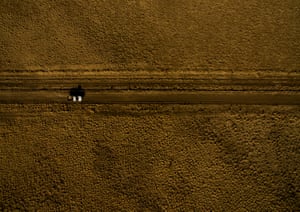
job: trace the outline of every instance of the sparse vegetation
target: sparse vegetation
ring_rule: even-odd
[[[204,210],[295,210],[299,208],[299,144],[300,136],[299,131],[300,123],[299,106],[268,106],[158,105],[1,105],[0,110],[1,114],[0,147],[1,153],[0,206],[1,210],[95,210],[100,208],[106,210],[191,210],[195,209]]]
[[[265,211],[300,211],[300,190],[300,108],[299,104],[300,78],[300,61],[299,0],[274,1],[270,0],[224,1],[198,0],[175,1],[167,0],[66,0],[0,0],[0,211]],[[224,101],[218,101],[218,105],[183,105],[175,104],[153,105],[127,105],[91,104],[98,94],[105,91],[109,93],[119,92],[118,99],[129,99],[124,91],[174,92],[178,102],[177,92],[205,92],[220,91],[224,93],[235,92],[271,92],[275,96],[257,95],[252,97],[235,95],[229,98],[257,103],[258,98],[264,99],[259,103],[278,104],[289,102],[295,106],[237,105],[221,105]],[[65,104],[69,89],[79,84],[83,85],[87,92],[84,104]],[[279,91],[282,101],[272,101]]]

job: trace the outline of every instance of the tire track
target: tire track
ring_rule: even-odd
[[[225,73],[206,74],[184,73],[155,74],[142,72],[137,72],[132,75],[129,73],[122,73],[116,72],[102,73],[84,72],[79,74],[67,72],[51,73],[39,73],[29,74],[25,73],[4,73],[0,74],[0,103],[5,104],[11,104],[18,103],[22,104],[31,103],[72,103],[67,101],[68,92],[71,88],[80,84],[86,89],[87,95],[83,102],[85,104],[179,104],[242,104],[275,105],[279,104],[284,105],[300,105],[300,74],[266,74],[261,76],[258,74],[245,75],[241,74]]]
[[[84,104],[235,104],[258,105],[300,105],[300,94],[297,92],[292,93],[256,92],[163,92],[156,91],[140,92],[131,91],[115,92],[90,92],[87,90],[86,98],[81,102]],[[67,103],[78,104],[66,100],[69,93],[65,92],[35,91],[31,92],[13,92],[3,92],[0,96],[0,104],[33,104]]]

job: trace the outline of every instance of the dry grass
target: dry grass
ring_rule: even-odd
[[[284,106],[140,105],[89,105],[41,104],[9,105],[1,104],[0,109],[0,210],[81,211],[101,210],[112,211],[126,210],[157,211],[163,210],[240,211],[300,210],[299,190],[300,132],[299,106]],[[67,69],[77,74],[84,70],[111,71],[133,71],[140,70],[157,71],[164,75],[166,71],[175,70],[184,73],[188,70],[210,73],[217,70],[247,74],[251,72],[259,79],[261,75],[256,75],[257,71],[274,74],[298,72],[300,65],[299,3],[295,0],[285,1],[210,1],[206,0],[172,1],[165,0],[113,1],[100,0],[96,1],[74,0],[63,1],[33,0],[14,1],[2,0],[0,4],[0,71],[13,72],[20,77],[29,76],[37,69],[45,73],[37,73],[42,78],[48,74],[47,69],[61,73]],[[277,90],[298,90],[296,77],[295,83],[286,87],[276,86]],[[6,80],[5,75],[1,75],[4,80],[0,83],[4,89],[16,79]],[[18,86],[24,87],[25,82],[21,81]],[[273,84],[265,89],[275,89]],[[26,84],[32,89],[34,84]]]
[[[7,210],[100,210],[149,210],[153,211],[168,210],[252,210],[299,210],[299,153],[300,127],[299,106],[255,106],[145,105],[1,105],[0,156],[0,210]]]
[[[35,67],[43,69],[55,67],[59,70],[76,66],[84,70],[87,66],[99,69],[153,69],[158,70],[167,69],[214,70],[218,69],[241,70],[265,69],[274,70],[299,70],[300,66],[299,4],[296,0],[280,1],[275,2],[270,0],[259,1],[255,0],[242,1],[232,0],[225,1],[193,0],[184,1],[154,0],[108,1],[104,0],[68,0],[63,2],[56,0],[25,0],[21,1],[1,0],[0,5],[0,69],[30,69]]]

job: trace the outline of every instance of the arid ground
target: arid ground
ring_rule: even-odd
[[[167,210],[202,210],[226,211],[295,210],[299,209],[299,165],[300,115],[299,106],[264,106],[166,105],[116,105],[28,104],[24,105],[1,105],[1,144],[0,209],[45,210],[146,210],[154,211]]]
[[[288,210],[295,211],[299,209],[300,114],[299,73],[265,73],[252,72],[247,74],[218,72],[195,74],[188,72],[172,72],[165,74],[142,72],[135,72],[134,78],[130,73],[108,72],[62,71],[53,73],[47,72],[17,71],[19,72],[2,72],[0,103],[0,210],[76,211],[80,210],[129,211],[171,211],[176,210],[187,211],[194,210],[233,211]],[[82,103],[67,102],[68,90],[79,82],[84,82],[86,90],[86,97]]]
[[[299,70],[300,64],[300,23],[299,0],[276,1],[272,0],[250,0],[246,1],[236,0],[220,0],[216,1],[204,0],[117,0],[113,1],[103,0],[21,0],[0,0],[0,37],[1,41],[0,50],[0,69],[59,69],[63,68],[102,69],[117,69],[128,70],[140,69],[213,70],[217,69],[228,70],[251,70],[255,69],[282,70]]]
[[[272,1],[251,0],[247,1],[229,0],[210,1],[206,0],[124,0],[120,1],[96,0],[0,0],[0,211],[300,211],[300,6],[298,0]],[[67,101],[68,91],[79,83],[86,89],[86,96],[81,104]]]

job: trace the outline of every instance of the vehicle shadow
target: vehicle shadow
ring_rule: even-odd
[[[70,89],[68,99],[70,101],[76,102],[80,102],[83,101],[85,95],[85,91],[82,87],[81,85],[76,86],[78,87],[74,87]]]

